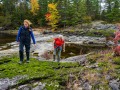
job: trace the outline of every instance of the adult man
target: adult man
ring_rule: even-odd
[[[34,44],[36,44],[36,43],[33,32],[31,26],[30,28],[31,22],[28,20],[24,20],[24,26],[22,26],[20,27],[18,32],[17,39],[16,39],[18,43],[19,41],[19,52],[20,62],[18,63],[22,64],[23,62],[24,56],[23,51],[24,53],[24,45],[26,49],[26,54],[27,58],[26,62],[29,63],[30,49],[31,41],[31,37],[32,39]]]

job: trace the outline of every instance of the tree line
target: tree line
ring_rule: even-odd
[[[46,20],[46,14],[50,11],[48,5],[51,4],[57,4],[57,6],[56,8],[58,13],[56,15],[58,15],[59,19],[59,21],[57,21],[56,20],[58,26],[61,27],[69,26],[73,25],[73,26],[79,23],[89,23],[94,20],[103,20],[109,23],[113,23],[120,22],[120,0],[0,0],[0,27],[8,25],[12,25],[12,27],[16,27],[15,28],[22,24],[22,23],[24,19],[28,19],[32,21],[33,25],[37,27],[40,26],[44,26],[48,25],[49,20]],[[55,13],[53,12],[51,13],[53,13],[52,15]],[[56,21],[53,19],[50,19],[52,20]],[[58,18],[56,16],[54,17]],[[53,21],[52,23],[54,23]]]

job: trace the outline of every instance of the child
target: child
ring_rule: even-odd
[[[60,60],[62,48],[63,48],[64,53],[65,51],[65,43],[64,39],[62,35],[59,35],[56,39],[55,37],[53,43],[54,51],[53,56],[54,62],[57,55],[57,62],[61,61]]]

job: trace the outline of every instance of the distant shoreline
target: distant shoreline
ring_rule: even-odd
[[[5,31],[0,31],[0,33],[5,33],[15,35],[17,35],[18,31],[19,30],[3,30]],[[40,34],[40,31],[34,30],[34,34],[36,35]]]
[[[19,31],[15,30],[3,30],[5,31],[0,31],[0,33],[5,33],[15,35],[17,35],[17,32]]]

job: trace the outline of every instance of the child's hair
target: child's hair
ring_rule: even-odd
[[[58,37],[63,39],[64,41],[64,36],[63,35],[59,35]]]

